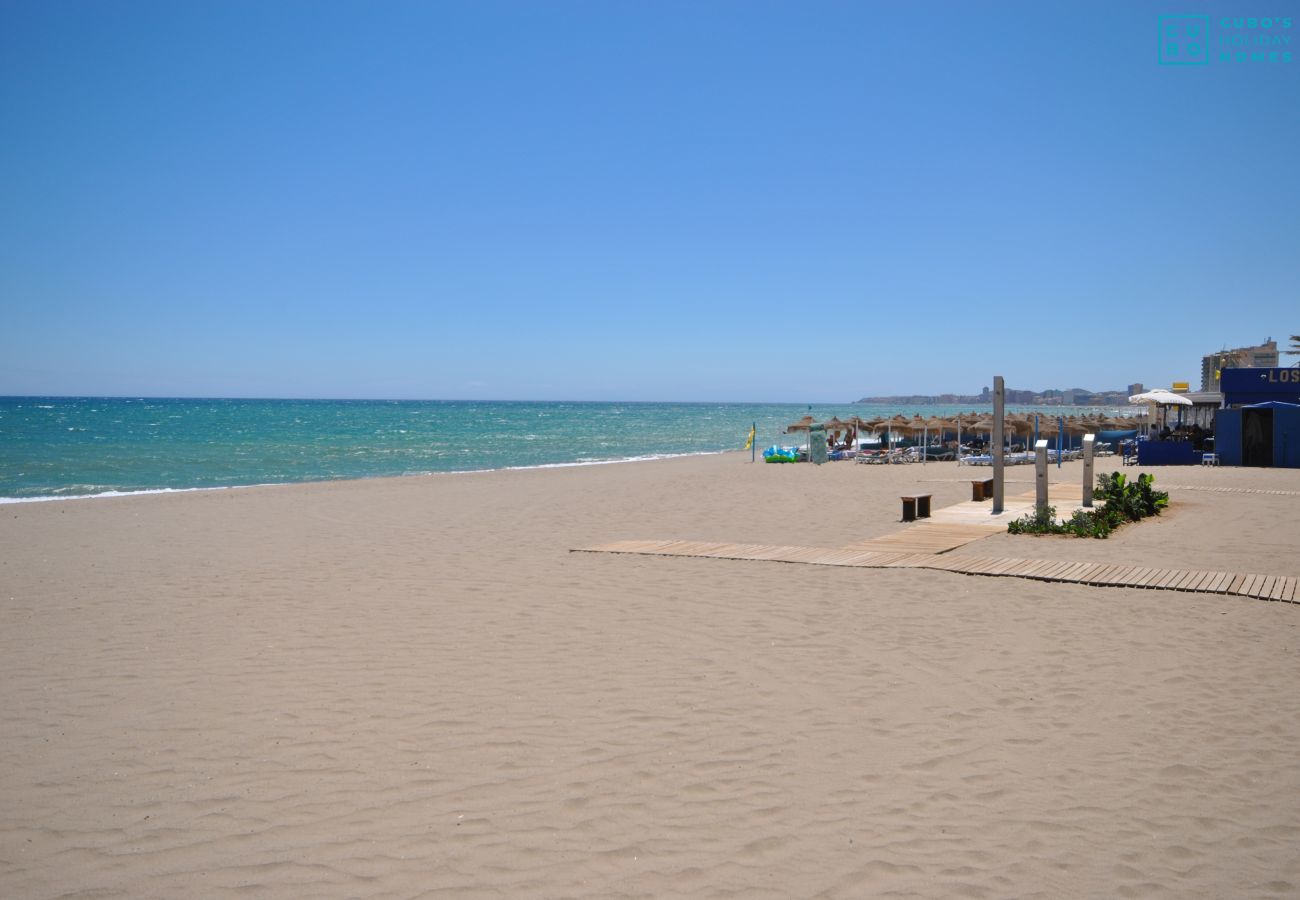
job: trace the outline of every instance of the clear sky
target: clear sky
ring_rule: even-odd
[[[1300,331],[1300,2],[1142,2],[603,2],[368,2],[3,0],[0,24],[0,394],[786,401],[835,402],[878,393],[977,392],[999,372],[1011,387],[1107,389],[1198,380],[1201,354]],[[1291,62],[1159,66],[1157,14],[1206,12],[1218,37],[1221,17],[1290,16]]]

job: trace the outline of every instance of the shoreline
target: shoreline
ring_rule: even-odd
[[[524,471],[588,467],[705,456],[714,456],[743,451],[721,450],[625,457],[603,460],[584,460],[523,466],[510,466],[482,469],[467,469],[353,476],[333,478],[196,487],[178,487],[147,488],[136,490],[111,490],[98,493],[58,496],[0,497],[0,505],[100,499],[149,495],[174,494],[242,490],[253,488],[282,487],[297,485],[363,482],[385,479],[422,478],[434,476],[477,474],[508,471]]]

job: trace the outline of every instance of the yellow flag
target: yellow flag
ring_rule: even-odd
[[[751,449],[753,442],[755,438],[756,426],[752,426],[745,445],[744,449]]]

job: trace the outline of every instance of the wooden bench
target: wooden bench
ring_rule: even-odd
[[[972,501],[979,502],[987,499],[991,499],[993,495],[993,478],[971,480],[972,496]]]
[[[901,497],[902,505],[902,521],[907,522],[914,521],[918,518],[930,518],[931,506],[931,493],[905,495]]]

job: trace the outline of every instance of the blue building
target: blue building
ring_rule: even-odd
[[[1221,463],[1229,465],[1300,468],[1300,367],[1290,368],[1231,368],[1222,370],[1220,382],[1226,408],[1220,411],[1216,418],[1215,447]]]

